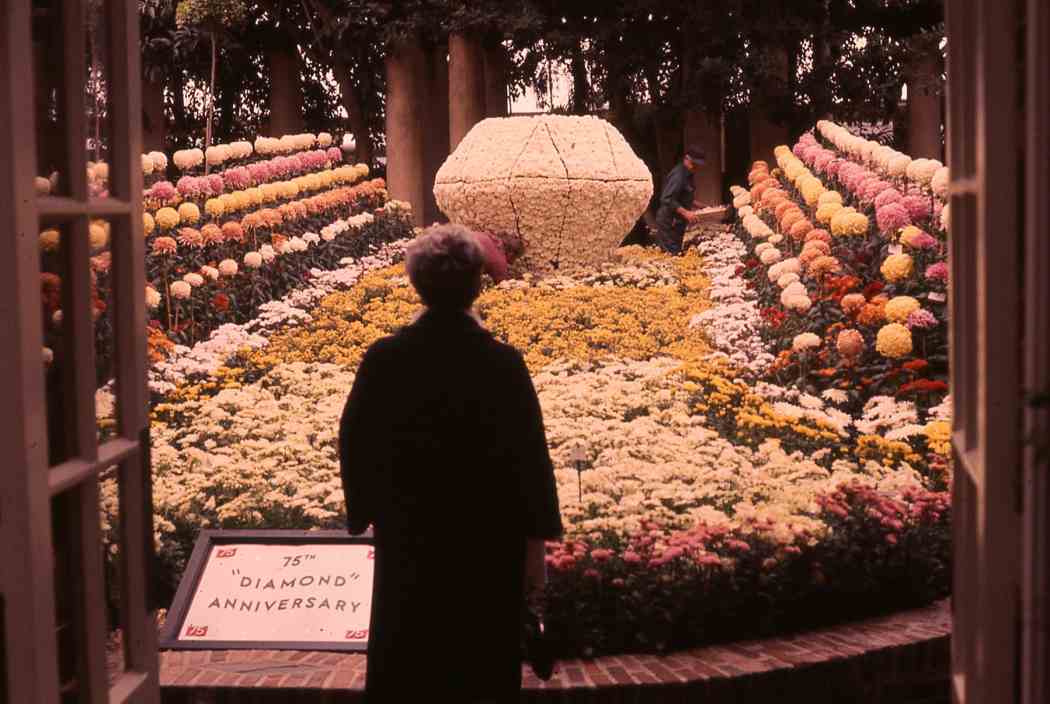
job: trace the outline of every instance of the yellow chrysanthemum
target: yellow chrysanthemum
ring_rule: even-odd
[[[144,236],[149,236],[154,232],[156,225],[154,218],[149,212],[143,212],[143,230]]]
[[[265,202],[266,198],[264,191],[259,187],[253,187],[246,190],[245,192],[249,199],[250,204],[258,206]]]
[[[173,208],[169,207],[165,207],[158,210],[155,215],[155,223],[163,230],[170,230],[178,226],[180,221],[179,213]]]
[[[856,210],[850,207],[844,207],[835,211],[830,220],[832,234],[837,237],[842,236],[848,236],[851,231],[849,223],[851,216],[856,214]]]
[[[876,348],[879,353],[888,358],[899,358],[911,354],[913,347],[912,335],[908,328],[899,323],[891,323],[884,326],[879,330],[876,341]]]
[[[843,206],[838,203],[831,202],[824,204],[818,206],[816,213],[816,220],[820,223],[826,225],[830,224],[836,214],[843,210]]]
[[[907,254],[896,254],[888,256],[879,270],[889,283],[897,283],[907,279],[912,276],[914,269],[914,263],[912,257]]]
[[[951,425],[946,421],[933,421],[926,426],[923,431],[930,449],[939,454],[947,456],[950,452]]]
[[[824,205],[830,203],[836,203],[840,205],[843,203],[842,196],[838,191],[828,190],[821,194],[818,200],[818,205]]]
[[[808,206],[813,207],[817,205],[820,197],[826,190],[822,183],[818,179],[810,177],[802,183],[801,192],[805,201]]]
[[[277,201],[280,197],[281,191],[279,184],[275,183],[268,183],[258,187],[262,194],[262,201],[268,203]]]
[[[179,205],[178,212],[181,223],[188,225],[196,224],[200,219],[200,211],[197,205],[191,202],[185,202]]]
[[[299,193],[300,189],[298,185],[295,181],[288,181],[280,184],[281,197],[286,199],[295,198]]]
[[[226,208],[222,200],[218,198],[207,199],[205,203],[205,212],[213,218],[219,218],[226,212]]]
[[[913,312],[920,310],[921,306],[919,302],[914,298],[910,296],[898,296],[891,299],[886,305],[884,309],[887,319],[893,322],[904,323]]]
[[[55,229],[49,229],[42,231],[39,235],[39,245],[42,251],[51,252],[55,251],[59,248],[61,239],[59,231]]]
[[[95,220],[91,222],[89,229],[89,236],[91,248],[96,251],[105,248],[109,241],[109,223],[103,220]]]

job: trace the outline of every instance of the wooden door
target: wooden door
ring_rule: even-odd
[[[138,2],[74,0],[3,0],[0,4],[0,230],[5,247],[0,254],[0,462],[0,636],[0,701],[52,704],[59,702],[159,702],[155,619],[148,602],[152,536],[147,405],[144,246],[142,230],[141,91]],[[109,253],[104,264],[110,285],[105,303],[114,382],[116,428],[100,442],[96,417],[97,365],[95,271],[91,252],[97,223],[106,222]],[[107,583],[100,524],[100,481],[103,473],[112,473],[119,488],[117,568]],[[96,124],[89,130],[87,115],[105,115],[108,173],[108,192],[91,194],[86,173],[87,149],[101,133]],[[49,246],[60,268],[47,285],[41,275],[42,230],[56,232]],[[123,633],[123,665],[107,664],[107,639],[114,624]],[[41,319],[49,284],[62,313],[51,321]],[[54,167],[54,183],[40,189],[33,178]],[[93,106],[91,81],[104,86]],[[54,341],[54,349],[44,350],[45,333]],[[94,57],[89,70],[88,45]]]
[[[1018,60],[1025,0],[954,0],[945,3],[948,40],[948,134],[950,167],[951,329],[954,470],[953,515],[955,530],[954,559],[952,667],[953,700],[959,704],[1019,702],[1020,604],[1022,566],[1021,525],[1023,502],[1021,451],[1024,294],[1024,226],[1021,214],[1022,113],[1024,73]]]

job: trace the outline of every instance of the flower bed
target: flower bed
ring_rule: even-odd
[[[383,179],[365,180],[369,172],[367,165],[340,165],[342,154],[327,133],[258,140],[210,147],[207,157],[200,149],[176,152],[171,161],[183,174],[175,184],[162,179],[170,160],[160,151],[142,156],[143,170],[151,184],[144,192],[147,284],[144,294],[147,305],[151,362],[160,363],[176,345],[194,345],[221,325],[251,321],[265,304],[307,284],[317,271],[336,269],[345,258],[363,256],[374,245],[403,238],[410,232],[407,203],[388,201]],[[96,354],[99,385],[112,377],[112,323],[106,312],[110,304],[110,226],[102,219],[91,223],[91,292],[95,314]],[[45,361],[50,361],[62,335],[60,252],[64,234],[53,228],[40,233],[41,261],[45,324]],[[106,195],[108,169],[104,163],[89,165],[89,180],[94,196]],[[197,176],[205,161],[211,166],[225,165],[225,170]]]
[[[947,590],[949,525],[944,440],[934,423],[894,440],[886,435],[920,419],[915,404],[883,398],[862,404],[828,385],[815,395],[793,380],[778,384],[773,341],[762,315],[764,289],[748,288],[741,232],[712,229],[701,238],[701,250],[677,259],[635,248],[620,250],[617,261],[585,274],[525,278],[487,287],[477,306],[487,328],[524,351],[544,412],[567,534],[565,543],[549,546],[548,627],[563,654],[670,649],[724,638],[756,635],[929,602]],[[342,526],[344,517],[334,441],[339,411],[366,346],[409,321],[421,307],[400,266],[393,264],[355,275],[351,285],[278,314],[275,326],[261,321],[230,336],[238,350],[209,356],[190,373],[173,373],[154,412],[154,473],[157,545],[171,581],[179,574],[199,528],[313,528]],[[581,446],[586,458],[579,473],[571,458]]]

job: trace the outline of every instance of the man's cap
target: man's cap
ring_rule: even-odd
[[[695,162],[702,163],[705,161],[705,153],[703,149],[695,145],[691,145],[685,150],[685,155]]]

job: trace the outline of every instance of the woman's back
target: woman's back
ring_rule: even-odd
[[[369,651],[368,691],[376,701],[380,695],[407,697],[418,682],[426,682],[428,697],[445,690],[449,696],[479,695],[520,687],[519,641],[525,542],[528,537],[552,537],[560,532],[553,478],[536,397],[520,354],[497,341],[464,312],[428,311],[418,322],[375,344],[366,356],[347,407],[342,430],[344,475],[351,529],[374,523],[376,540],[376,583]]]

